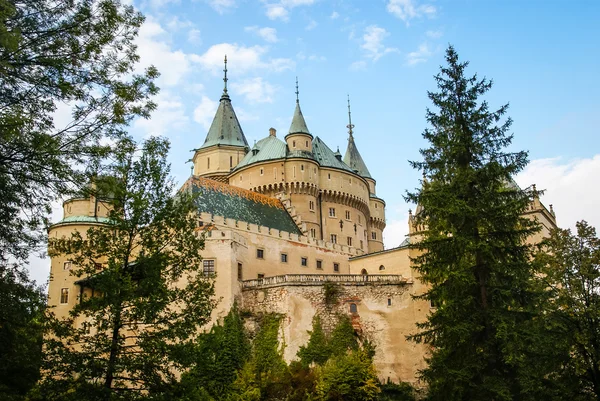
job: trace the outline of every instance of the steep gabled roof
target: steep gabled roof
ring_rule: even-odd
[[[348,141],[348,146],[345,154],[343,159],[344,163],[348,165],[352,170],[356,171],[361,176],[365,178],[372,178],[356,146],[352,133],[350,133]]]
[[[240,188],[205,178],[190,177],[182,187],[183,191],[189,190],[198,195],[197,202],[197,212],[202,212],[250,223],[300,235],[302,234],[296,224],[283,205],[280,200]]]
[[[218,145],[224,145],[244,147],[248,147],[248,143],[245,137],[237,117],[230,101],[229,96],[222,96],[216,113],[205,140],[200,149]]]
[[[289,130],[289,134],[302,133],[310,135],[310,133],[308,129],[304,118],[298,101],[297,101],[292,121]]]
[[[345,170],[350,172],[354,172],[347,164],[337,158],[334,152],[317,136],[312,142],[313,146],[312,148],[313,152],[315,158],[322,167],[330,167]]]

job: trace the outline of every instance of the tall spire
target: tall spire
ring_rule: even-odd
[[[369,171],[356,146],[353,136],[353,132],[354,124],[352,124],[351,117],[350,100],[348,94],[348,113],[349,123],[347,126],[349,135],[348,142],[348,146],[345,154],[343,160],[350,168],[356,172],[361,176],[365,178],[372,178]]]
[[[350,101],[349,94],[347,95],[348,107],[348,111],[349,123],[346,127],[348,128],[350,137],[354,136],[353,135],[353,130],[354,126],[351,121],[351,114]]]
[[[221,100],[225,99],[229,99],[229,97],[227,89],[227,80],[228,82],[227,73],[227,57],[225,54],[224,61],[224,79],[223,77],[224,84],[224,88]]]
[[[230,98],[228,94],[227,85],[228,80],[227,75],[227,57],[225,54],[224,63],[224,89],[216,113],[205,140],[199,149],[215,146],[227,145],[247,148],[248,144],[234,110]]]
[[[300,133],[310,134],[308,129],[304,118],[300,108],[299,101],[298,79],[296,76],[296,92],[295,90],[296,98],[296,105],[289,132],[289,134]]]

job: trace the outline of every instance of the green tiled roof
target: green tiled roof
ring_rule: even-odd
[[[357,171],[360,176],[367,178],[372,178],[357,148],[352,134],[350,134],[348,141],[348,146],[343,160],[352,170]]]
[[[354,172],[351,168],[342,161],[335,157],[335,153],[317,136],[313,141],[313,153],[315,158],[322,167],[329,167],[341,169],[351,172]]]
[[[190,190],[194,193],[198,194],[197,203],[198,212],[210,213],[214,215],[259,225],[300,235],[301,232],[281,202],[277,199],[205,178],[191,177],[185,183],[181,190]]]
[[[199,149],[217,145],[228,145],[233,146],[248,147],[248,144],[236,115],[228,95],[224,94],[221,98],[218,108],[212,123],[205,140]]]
[[[248,152],[245,156],[235,168],[236,170],[247,165],[262,161],[281,159],[286,157],[286,143],[280,140],[276,137],[271,135],[259,141],[253,146],[252,151]]]
[[[63,219],[56,223],[52,224],[53,226],[55,225],[69,223],[97,223],[104,224],[109,223],[110,219],[107,217],[82,216],[81,216],[70,216]]]
[[[290,134],[299,133],[310,134],[298,102],[297,102],[293,117],[289,131]]]

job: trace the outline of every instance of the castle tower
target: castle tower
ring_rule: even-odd
[[[109,199],[104,198],[96,189],[94,182],[90,187],[83,190],[81,196],[66,200],[63,204],[63,218],[58,222],[51,225],[48,230],[48,238],[70,237],[75,230],[85,236],[89,227],[107,224],[108,216],[112,206]],[[70,274],[73,266],[71,261],[65,255],[51,256],[50,280],[48,288],[48,306],[56,307],[52,310],[58,318],[66,318],[69,312],[77,303],[80,297],[84,295],[85,288],[77,284],[78,278]]]
[[[224,88],[217,111],[204,142],[195,152],[192,160],[194,165],[193,170],[194,175],[218,180],[223,182],[227,182],[227,176],[234,167],[239,163],[249,150],[248,144],[234,110],[227,89],[227,58],[225,55],[224,82]]]
[[[343,160],[348,166],[367,181],[369,185],[369,201],[370,217],[368,233],[369,252],[374,252],[383,250],[383,231],[385,227],[385,202],[376,196],[376,181],[371,175],[354,141],[353,132],[354,125],[351,121],[351,113],[349,95],[348,97],[348,111],[349,123],[347,126],[349,135],[347,148]]]
[[[284,138],[288,146],[288,148],[291,152],[298,151],[312,153],[312,142],[313,138],[308,129],[299,104],[298,81],[296,77],[296,105],[289,132]]]

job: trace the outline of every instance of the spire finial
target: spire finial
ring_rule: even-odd
[[[348,109],[349,123],[347,126],[350,137],[353,137],[353,130],[354,126],[351,121],[351,113],[350,102],[349,93],[347,96],[348,105]]]
[[[224,61],[224,79],[223,77],[224,85],[223,96],[221,97],[228,97],[227,84],[228,79],[227,76],[227,57],[225,54]]]
[[[299,95],[298,78],[296,75],[296,92],[295,90],[296,98],[296,102],[299,103]]]

